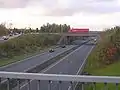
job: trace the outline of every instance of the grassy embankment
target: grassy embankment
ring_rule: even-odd
[[[98,43],[98,44],[94,49],[88,58],[88,61],[86,65],[85,71],[86,71],[93,75],[104,76],[120,76],[120,69],[119,71],[120,65],[120,57],[119,59],[120,53],[120,27],[114,27],[116,28],[112,28],[108,30],[107,31],[100,34],[101,38],[101,39]],[[115,84],[108,84],[108,86],[109,90],[114,90],[115,88]],[[98,84],[96,85],[97,89],[101,89],[100,90],[104,88],[104,83],[102,84]],[[89,89],[88,88],[88,86],[86,90],[91,90],[93,89],[91,88],[93,87],[89,86]],[[120,89],[120,86],[119,87]]]
[[[36,35],[35,34],[33,35],[23,35],[19,37],[12,39],[9,40],[4,43],[0,43],[0,66],[6,65],[17,61],[22,60],[28,57],[30,57],[34,55],[39,54],[45,50],[49,49],[47,48],[50,47],[56,44],[57,40],[58,41],[60,37],[59,35],[38,35],[40,34]]]

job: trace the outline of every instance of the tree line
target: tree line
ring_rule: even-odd
[[[56,44],[60,38],[60,35],[56,35],[48,34],[44,35],[40,34],[26,34],[22,35],[16,38],[11,39],[3,43],[0,43],[0,56],[1,60],[3,58],[11,58],[15,56],[24,55],[24,54],[33,53],[40,50],[44,50],[43,49],[53,45],[57,45]]]
[[[65,24],[61,25],[63,24],[54,24],[56,23],[51,24],[47,23],[46,26],[44,23],[44,25],[40,27],[40,30],[39,28],[33,29],[31,28],[22,30],[26,33],[59,33],[68,32],[69,28],[70,30],[70,25]]]
[[[25,33],[59,33],[68,32],[69,28],[70,30],[70,25],[65,24],[61,25],[63,24],[54,24],[56,23],[50,24],[48,23],[43,25],[39,28],[33,29],[31,27],[22,29],[15,28],[11,29],[9,27],[9,29],[5,27],[5,24],[0,24],[0,36],[9,34],[12,30],[13,33],[17,32],[15,33],[22,33],[20,32]]]

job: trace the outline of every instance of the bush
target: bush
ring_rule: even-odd
[[[100,36],[101,36],[101,40],[97,46],[96,47],[94,51],[96,53],[91,54],[89,58],[87,59],[89,60],[94,59],[99,62],[100,65],[102,66],[111,64],[117,61],[119,57],[120,53],[120,26],[119,28],[118,26],[107,30],[106,31],[101,33]]]
[[[8,33],[8,31],[6,27],[5,28],[5,24],[0,24],[0,36],[7,35]]]
[[[23,54],[30,53],[34,52],[43,48],[46,47],[56,44],[57,40],[58,41],[60,37],[59,35],[38,35],[32,34],[34,35],[23,35],[19,37],[6,41],[8,42],[2,43],[0,45],[0,57],[13,57],[15,55],[19,55]]]

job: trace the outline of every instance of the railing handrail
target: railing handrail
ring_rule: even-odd
[[[25,79],[40,80],[45,80],[60,81],[66,81],[81,82],[93,82],[104,83],[102,82],[109,83],[120,83],[120,77],[110,76],[93,76],[79,75],[70,75],[56,74],[50,74],[36,73],[29,73],[15,72],[8,72],[0,71],[0,78],[6,78],[21,79]]]

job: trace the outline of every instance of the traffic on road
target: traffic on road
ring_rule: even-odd
[[[18,34],[20,33],[16,33],[14,34],[10,34],[5,36],[1,36],[0,39],[0,43],[2,43],[10,39],[18,37],[22,35],[22,33]]]
[[[48,74],[59,74],[72,75],[76,75],[81,74],[85,64],[88,56],[92,50],[95,46],[95,43],[97,43],[97,39],[94,37],[95,38],[90,38],[74,40],[70,45],[62,44],[58,46],[55,47],[57,48],[51,48],[47,51],[41,54],[36,55],[29,58],[24,59],[24,60],[13,63],[2,67],[0,67],[0,71],[17,72],[34,72]],[[4,42],[10,39],[11,39],[19,36],[23,34],[20,34],[16,33],[15,35],[9,34],[11,35],[1,37],[0,41]],[[62,82],[61,87],[62,85],[62,90],[70,90],[71,88],[71,87],[70,83],[66,82]],[[30,81],[31,85],[31,90],[37,90],[37,82],[36,80],[32,80]],[[51,90],[57,90],[58,88],[58,82],[54,81],[53,81],[49,83],[51,83]],[[20,90],[26,90],[28,87],[28,83],[25,81],[20,84]],[[48,81],[41,81],[41,87],[39,87],[43,90],[47,90],[49,88],[45,86],[48,84]],[[59,56],[64,56],[58,59],[58,60],[53,62],[53,58],[55,60],[56,56],[57,58]],[[7,79],[1,79],[2,82],[1,83],[3,84],[7,82]],[[13,87],[10,89],[14,90],[17,90],[17,87]],[[67,53],[65,56],[63,55],[67,52],[69,51],[71,52]],[[39,69],[36,68],[39,67]],[[75,85],[74,88],[76,87]],[[76,49],[73,49],[74,48]]]

